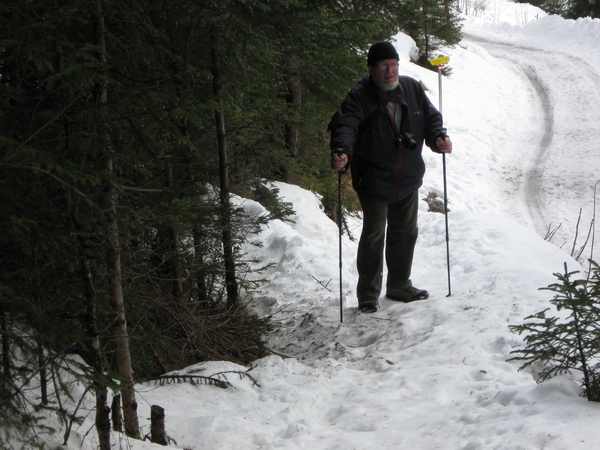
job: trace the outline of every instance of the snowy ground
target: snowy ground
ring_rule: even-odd
[[[480,46],[502,62],[501,68],[494,63],[491,67],[509,71],[521,79],[521,88],[500,89],[504,97],[499,99],[504,114],[512,115],[516,123],[509,127],[498,130],[496,150],[507,154],[507,158],[500,164],[509,188],[513,187],[520,196],[518,213],[511,216],[517,220],[536,229],[541,236],[561,225],[551,242],[571,253],[576,232],[580,234],[576,247],[582,246],[593,218],[595,184],[599,181],[597,129],[600,121],[600,27],[597,20],[585,19],[566,21],[558,17],[546,17],[515,30],[505,24],[482,28],[473,24],[465,28],[464,49]],[[503,125],[511,122],[500,120]],[[589,257],[589,251],[583,253]]]
[[[452,295],[448,295],[444,216],[429,212],[424,201],[420,210],[420,234],[413,274],[413,283],[430,291],[431,299],[406,305],[380,299],[382,309],[373,315],[359,314],[356,307],[355,242],[343,236],[343,324],[340,320],[338,277],[338,237],[336,225],[324,217],[317,197],[295,186],[278,184],[281,196],[295,206],[295,223],[273,222],[252,240],[263,247],[247,246],[249,254],[273,263],[272,282],[262,288],[253,305],[262,314],[274,312],[280,326],[270,337],[270,345],[277,354],[255,362],[250,373],[259,384],[231,372],[227,377],[234,387],[144,384],[137,386],[140,418],[144,434],[149,433],[150,404],[165,407],[167,432],[172,440],[171,449],[405,449],[409,450],[456,449],[572,450],[597,448],[600,437],[600,404],[581,399],[578,381],[565,376],[537,385],[532,374],[507,360],[522,344],[522,338],[509,332],[508,325],[522,323],[524,318],[549,306],[550,293],[537,290],[555,281],[553,272],[561,272],[566,261],[571,271],[580,268],[569,256],[579,209],[583,207],[582,224],[587,228],[591,220],[594,184],[600,176],[600,155],[596,139],[600,98],[600,20],[569,21],[546,16],[535,8],[498,0],[488,3],[487,12],[467,18],[464,43],[449,51],[452,76],[443,80],[443,112],[456,151],[447,157]],[[420,195],[443,192],[441,156],[426,154],[428,172]],[[400,71],[423,81],[436,105],[439,98],[437,74],[418,69],[403,57]],[[74,430],[68,448],[96,449],[91,417]],[[185,369],[207,375],[225,371],[244,371],[248,368],[224,362],[212,362]],[[141,450],[163,447],[114,436],[115,448]],[[563,224],[552,245],[541,238],[549,224]],[[361,220],[349,218],[352,233],[358,238]],[[248,200],[243,204],[251,214],[261,210],[260,205]],[[397,44],[402,56],[411,50],[402,37]]]

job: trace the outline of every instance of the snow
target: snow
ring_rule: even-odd
[[[598,448],[600,405],[581,398],[578,377],[565,375],[537,385],[532,370],[519,371],[519,362],[507,361],[523,344],[522,337],[511,333],[508,326],[550,306],[551,293],[538,289],[556,281],[553,273],[562,272],[566,261],[570,270],[587,270],[569,256],[581,207],[580,246],[593,217],[594,186],[600,176],[600,157],[596,140],[600,112],[600,19],[564,20],[527,5],[495,0],[483,11],[471,11],[465,21],[465,39],[459,46],[445,51],[450,57],[451,76],[442,79],[442,103],[446,126],[454,144],[454,153],[447,156],[451,287],[447,276],[445,216],[427,211],[426,202],[420,202],[420,232],[412,278],[416,286],[429,289],[431,299],[405,305],[380,298],[381,309],[375,314],[357,313],[355,254],[361,223],[359,218],[347,216],[353,239],[343,235],[343,323],[340,319],[338,229],[324,214],[317,196],[296,186],[276,182],[281,199],[294,204],[293,222],[273,221],[251,238],[245,252],[273,265],[267,275],[272,281],[260,289],[252,304],[258,314],[272,314],[278,326],[269,337],[269,345],[276,353],[245,367],[226,362],[202,363],[178,372],[211,375],[222,371],[233,387],[141,384],[136,387],[142,433],[149,434],[150,405],[165,407],[167,433],[172,440],[169,449],[411,449],[524,449],[570,450]],[[440,97],[438,74],[421,69],[408,62],[415,43],[401,34],[395,43],[401,56],[401,71],[422,81],[435,105]],[[425,154],[428,169],[420,195],[443,194],[442,158],[437,154]],[[81,426],[75,425],[69,448],[97,448],[92,413]],[[141,450],[165,448],[113,434],[114,447]],[[261,213],[263,207],[250,200],[236,199],[251,214]],[[551,243],[543,239],[546,231],[562,223]],[[237,373],[249,370],[254,380]],[[582,262],[591,254],[588,244]]]

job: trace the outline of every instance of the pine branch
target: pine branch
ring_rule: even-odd
[[[232,385],[228,381],[217,378],[213,376],[191,375],[172,374],[168,375],[163,375],[149,378],[145,381],[154,381],[162,386],[165,385],[184,383],[189,383],[195,386],[200,384],[211,385],[225,389]]]

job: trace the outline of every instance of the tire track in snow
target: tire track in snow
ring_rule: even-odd
[[[514,58],[515,45],[505,44],[466,34],[464,39],[478,44],[485,48],[492,55],[512,64],[516,71],[521,72],[528,81],[532,92],[534,92],[541,106],[542,114],[537,124],[537,136],[532,139],[536,142],[535,146],[529,154],[521,176],[522,180],[520,190],[520,197],[525,207],[529,222],[540,235],[546,228],[546,220],[543,214],[544,209],[540,199],[540,180],[543,174],[548,152],[552,141],[554,125],[553,109],[548,94],[548,89],[538,75],[534,66],[523,62],[522,58]],[[519,47],[523,51],[535,51],[535,49]]]
[[[597,137],[597,127],[600,122],[600,76],[588,62],[581,58],[562,52],[555,52],[539,57],[539,51],[527,49],[519,58],[537,62],[525,64],[527,74],[532,69],[535,75],[530,79],[543,105],[547,123],[551,119],[552,130],[548,138],[540,141],[544,155],[542,169],[536,174],[535,165],[542,163],[537,157],[532,158],[524,183],[524,193],[530,213],[536,221],[536,228],[540,234],[561,225],[552,242],[565,248],[568,252],[583,244],[588,227],[593,218],[593,187],[599,174],[594,172],[600,161]],[[529,189],[534,189],[536,199],[531,199]],[[580,242],[573,244],[577,234]],[[579,214],[582,220],[578,226]]]
[[[596,181],[593,169],[599,164],[586,164],[586,158],[600,158],[599,148],[595,138],[597,125],[600,121],[600,74],[583,58],[574,54],[557,51],[550,52],[529,46],[489,40],[479,37],[465,34],[465,39],[483,47],[491,55],[511,65],[524,76],[529,86],[524,87],[532,92],[540,106],[540,117],[532,123],[532,131],[535,135],[530,142],[531,148],[523,152],[524,160],[521,182],[520,197],[530,224],[544,237],[550,229],[562,224],[554,243],[560,246],[567,244],[570,249],[576,231],[579,208],[588,212],[581,217],[584,229],[592,218],[593,186]]]
[[[539,139],[539,144],[532,154],[523,176],[523,183],[521,189],[521,197],[524,201],[531,222],[539,233],[546,228],[546,220],[543,213],[544,209],[540,199],[540,181],[546,165],[547,153],[552,143],[554,131],[554,117],[549,98],[547,94],[547,89],[539,78],[533,66],[524,66],[524,72],[535,91],[542,106],[543,116],[542,121],[543,127],[543,131]]]

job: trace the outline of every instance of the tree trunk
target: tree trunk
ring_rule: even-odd
[[[194,251],[196,262],[199,268],[196,275],[197,297],[198,301],[202,303],[204,306],[208,306],[209,294],[208,296],[207,276],[205,268],[205,260],[206,246],[204,243],[204,237],[200,226],[196,226],[193,231],[194,247]]]
[[[93,283],[93,278],[88,257],[86,250],[86,241],[82,234],[78,232],[78,238],[80,274],[83,283],[86,302],[86,308],[85,323],[87,338],[87,361],[92,367],[98,375],[92,386],[96,399],[96,412],[95,423],[99,441],[99,446],[100,450],[111,450],[110,434],[109,409],[107,405],[107,387],[98,381],[106,371],[104,356],[100,345],[98,325],[97,302],[97,298]],[[82,226],[75,214],[73,221],[76,230],[80,231]]]
[[[166,446],[168,443],[165,431],[164,420],[165,417],[164,408],[157,405],[151,405],[151,442],[161,445]]]
[[[424,55],[425,61],[429,61],[429,49],[430,45],[429,24],[429,16],[427,11],[424,5],[422,6],[423,24],[424,42],[425,46],[424,51]]]
[[[176,226],[170,228],[173,253],[172,257],[173,259],[172,267],[173,275],[173,297],[180,303],[183,299],[183,281],[182,260],[180,243],[181,239],[180,233]]]
[[[122,287],[121,256],[115,188],[111,180],[113,169],[113,152],[110,137],[106,129],[105,138],[105,168],[107,175],[105,192],[104,192],[107,241],[107,266],[109,282],[109,291],[110,303],[114,316],[112,324],[112,333],[115,345],[115,352],[118,370],[123,379],[121,386],[125,432],[130,437],[139,438],[139,424],[137,414],[137,404],[135,396],[132,367]],[[105,27],[101,0],[96,0],[94,13],[95,43],[98,49],[100,62],[106,63],[106,56]],[[102,86],[98,89],[97,102],[101,107],[106,105],[108,99],[106,86]]]
[[[47,371],[43,344],[41,338],[38,337],[37,340],[38,362],[39,367],[40,387],[41,403],[44,405],[48,405],[47,376]]]
[[[297,157],[299,150],[299,140],[300,132],[298,122],[298,111],[302,101],[301,92],[301,83],[299,75],[298,61],[295,55],[288,55],[285,60],[287,79],[287,84],[288,94],[286,99],[288,106],[291,110],[291,115],[292,119],[285,124],[285,143],[291,157]],[[289,176],[289,167],[284,167],[284,181],[288,182]]]
[[[169,257],[171,261],[170,267],[173,284],[172,292],[175,299],[180,302],[183,300],[183,282],[182,259],[182,255],[180,241],[180,233],[176,225],[170,227],[171,254]],[[173,173],[173,165],[169,163],[167,171],[167,188],[174,188]]]
[[[124,422],[126,435],[139,439],[139,427],[133,377],[133,371],[131,359],[122,285],[120,244],[114,188],[109,184],[106,194],[106,199],[109,204],[105,214],[107,223],[108,240],[107,257],[109,284],[109,293],[111,306],[114,316],[112,327],[112,333],[115,344],[115,352],[118,370],[124,379],[121,385],[121,390]],[[112,158],[107,158],[107,172],[112,172]]]
[[[96,418],[95,423],[99,440],[99,450],[111,450],[110,437],[110,427],[109,412],[110,410],[107,405],[107,391],[105,387],[96,391]]]
[[[122,432],[122,427],[121,404],[121,396],[122,395],[118,394],[113,396],[111,407],[112,429],[118,432]]]
[[[297,123],[298,109],[302,102],[302,89],[297,58],[293,55],[288,55],[285,60],[287,77],[287,87],[288,91],[287,100],[288,107],[292,110],[292,116],[294,120],[286,125],[286,146],[289,150],[290,156],[295,157],[298,155],[299,147],[299,127]]]
[[[37,333],[36,339],[40,385],[40,389],[41,403],[44,405],[48,405],[47,374],[46,360],[44,350],[44,342],[43,335]],[[44,311],[44,306],[43,304],[40,284],[41,276],[39,268],[39,262],[37,256],[37,248],[34,252],[36,263],[35,262],[36,272],[35,280],[36,288],[35,294],[36,302],[40,311]]]
[[[2,337],[2,364],[3,376],[7,379],[11,378],[10,361],[10,344],[8,330],[8,314],[4,304],[0,297],[0,333]]]
[[[219,108],[214,112],[216,121],[219,158],[220,188],[221,216],[222,236],[224,257],[226,290],[227,294],[227,304],[231,307],[238,305],[238,286],[236,278],[231,219],[230,190],[228,172],[229,163],[228,158],[224,112],[224,108],[222,96],[222,83],[219,62],[219,57],[218,50],[216,46],[216,39],[213,39],[213,44],[211,47],[211,58],[213,82],[213,93],[218,102]]]
[[[447,25],[451,25],[452,16],[451,12],[452,2],[449,0],[444,0],[443,3],[445,14],[445,21]]]

